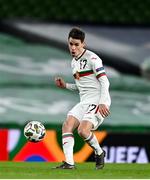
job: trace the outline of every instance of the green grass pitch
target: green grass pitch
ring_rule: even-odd
[[[72,179],[149,179],[150,177],[150,164],[105,164],[105,166],[103,170],[96,170],[94,169],[95,165],[94,163],[76,163],[77,169],[73,170],[66,170],[50,169],[53,167],[59,164],[59,163],[37,162],[0,162],[0,178],[3,179],[13,179],[11,178],[20,179]]]

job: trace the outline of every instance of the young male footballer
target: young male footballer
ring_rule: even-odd
[[[74,138],[73,133],[76,128],[79,135],[94,149],[95,155],[96,169],[102,169],[104,166],[104,161],[105,153],[100,146],[96,137],[93,132],[93,130],[96,130],[103,121],[105,117],[106,117],[110,114],[109,107],[110,109],[111,100],[109,92],[109,82],[107,77],[105,71],[102,61],[96,54],[89,50],[85,49],[85,33],[81,29],[77,28],[72,28],[68,36],[68,44],[70,53],[73,58],[71,63],[72,71],[75,80],[75,84],[66,83],[61,77],[56,77],[55,80],[56,85],[61,88],[65,88],[71,90],[79,90],[80,102],[77,104],[68,112],[67,117],[63,124],[62,129],[62,138],[63,150],[65,157],[65,161],[60,165],[54,168],[63,169],[74,169],[75,167],[73,156]]]

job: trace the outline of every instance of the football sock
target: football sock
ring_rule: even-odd
[[[100,155],[103,151],[99,144],[99,143],[95,135],[91,132],[90,131],[90,135],[84,140],[94,149],[95,153],[95,154]]]
[[[72,133],[63,133],[62,136],[63,150],[66,160],[65,161],[70,164],[73,165],[74,165],[73,153],[74,141],[74,137]]]

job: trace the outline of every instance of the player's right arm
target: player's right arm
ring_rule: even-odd
[[[64,88],[74,91],[74,90],[78,90],[77,86],[75,85],[77,84],[67,83],[65,82],[63,78],[59,77],[55,77],[55,84],[60,88]]]
[[[66,88],[66,83],[63,78],[59,77],[55,77],[55,84],[60,88]]]

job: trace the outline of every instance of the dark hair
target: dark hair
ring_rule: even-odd
[[[72,38],[81,40],[81,42],[83,42],[85,38],[85,34],[80,28],[74,27],[76,28],[72,28],[69,33],[68,38],[69,40],[70,36]]]

